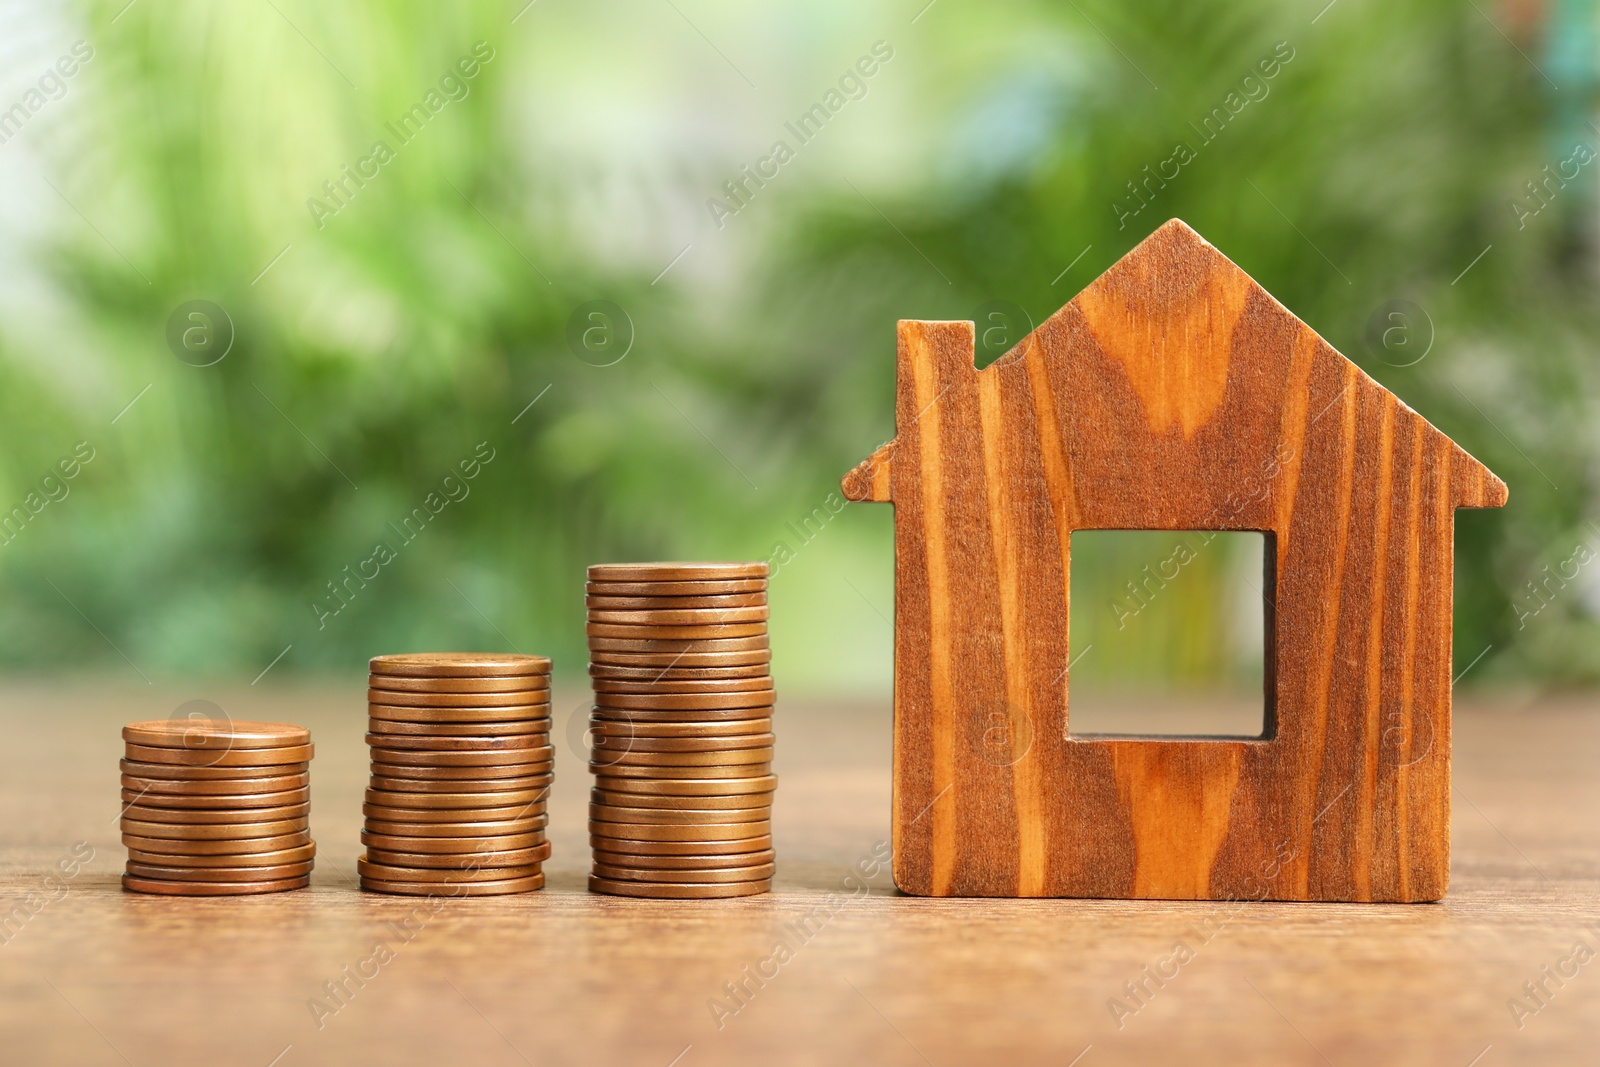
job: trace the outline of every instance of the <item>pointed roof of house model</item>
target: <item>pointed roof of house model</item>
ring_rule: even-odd
[[[1019,361],[1076,360],[1095,353],[1109,361],[1094,360],[1100,369],[1120,374],[1138,397],[1151,435],[1191,440],[1230,404],[1250,405],[1249,390],[1260,405],[1280,405],[1295,398],[1278,395],[1334,373],[1359,394],[1376,389],[1394,402],[1396,417],[1425,426],[1424,434],[1451,454],[1454,506],[1495,507],[1505,504],[1508,490],[1499,478],[1334,348],[1236,265],[1180,219],[1171,219],[1147,237],[1003,356],[975,376],[1002,376]],[[889,441],[845,476],[841,485],[848,500],[891,499],[891,461],[896,441]],[[1079,396],[1056,396],[1056,404],[1073,404]],[[904,433],[908,427],[897,418],[897,431]],[[954,383],[940,378],[943,389]]]

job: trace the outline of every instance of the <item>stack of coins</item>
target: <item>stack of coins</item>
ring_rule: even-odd
[[[129,851],[123,888],[137,892],[191,896],[244,895],[296,889],[307,886],[315,852],[309,829],[309,763],[313,753],[309,730],[293,725],[201,718],[133,723],[123,728],[126,752],[122,762],[122,841]]]
[[[543,887],[542,861],[548,858],[546,799],[552,779],[553,751],[549,741],[549,659],[537,656],[466,653],[425,653],[381,656],[371,659],[368,696],[371,780],[363,809],[365,857],[357,861],[361,887],[378,892],[415,895],[488,895],[525,892]]]
[[[594,865],[589,884],[592,891],[640,897],[685,899],[744,896],[769,890],[774,866],[769,814],[777,777],[771,773],[773,686],[767,630],[767,563],[654,563],[597,565],[589,567],[587,627],[595,701],[592,715],[594,788],[588,821]]]

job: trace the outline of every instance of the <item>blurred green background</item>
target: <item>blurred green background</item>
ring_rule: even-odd
[[[516,647],[581,671],[584,565],[639,558],[773,558],[775,672],[787,688],[886,691],[891,665],[892,511],[837,505],[837,478],[892,433],[894,320],[977,318],[1006,342],[1053,311],[1168,217],[1181,216],[1341,350],[1504,477],[1513,493],[1504,511],[1458,513],[1456,656],[1469,681],[1588,682],[1600,671],[1592,493],[1600,444],[1596,371],[1596,16],[1592,3],[1184,2],[977,5],[943,2],[417,4],[116,0],[100,5],[0,5],[0,509],[24,511],[0,536],[0,661],[14,672],[84,667],[147,677],[360,670],[364,656],[407,648]],[[1195,629],[1226,630],[1220,566],[1174,588],[1173,611]],[[1229,653],[1174,664],[1159,643],[1113,666],[1124,674],[1226,680]],[[1193,157],[1141,199],[1129,191],[1183,144]],[[829,116],[819,130],[790,127],[820,102]],[[771,176],[729,195],[746,166]],[[1129,578],[1107,563],[1101,598]],[[378,577],[329,590],[363,565]]]

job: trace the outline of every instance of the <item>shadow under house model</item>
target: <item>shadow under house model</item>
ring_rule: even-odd
[[[1445,895],[1449,868],[1453,509],[1504,505],[1505,483],[1328,344],[1182,221],[1166,223],[997,362],[976,370],[972,322],[900,321],[897,340],[896,437],[842,479],[846,498],[895,504],[894,878],[901,890],[918,895],[1429,902]],[[1262,531],[1267,537],[1266,728],[1261,739],[1153,739],[1068,736],[1069,533],[1085,529]]]

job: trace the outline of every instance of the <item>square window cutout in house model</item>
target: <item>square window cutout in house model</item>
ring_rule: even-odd
[[[1508,489],[1500,479],[1328,344],[1184,223],[1169,221],[996,362],[976,370],[972,322],[900,321],[897,332],[896,436],[842,479],[846,498],[895,504],[894,878],[901,890],[918,895],[1425,902],[1445,895],[1449,863],[1453,510],[1504,505]],[[1257,740],[1069,737],[1068,606],[1072,530],[1207,529],[1264,532],[1268,545],[1267,732]]]

